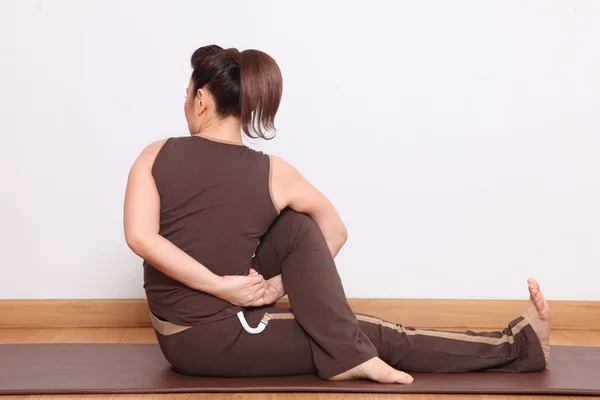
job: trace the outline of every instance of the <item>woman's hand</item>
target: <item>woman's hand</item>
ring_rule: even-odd
[[[280,291],[277,287],[276,285],[267,280],[266,282],[265,280],[266,286],[265,292],[263,296],[264,304],[273,304],[277,302],[283,295],[281,295]]]
[[[247,276],[231,275],[221,277],[220,284],[218,288],[214,291],[216,296],[235,305],[246,307],[253,306],[261,306],[265,304],[264,296],[268,286],[262,275],[253,274]]]
[[[284,288],[281,274],[276,276],[265,281],[265,293],[263,296],[264,304],[268,305],[275,303],[286,294]],[[259,273],[251,267],[249,275],[256,275]]]
[[[266,281],[275,289],[271,289],[271,291],[267,290],[265,294],[265,298],[269,294],[272,296],[264,299],[266,304],[272,304],[286,295],[286,291],[283,284],[282,275],[280,274]],[[272,297],[277,296],[274,298]]]

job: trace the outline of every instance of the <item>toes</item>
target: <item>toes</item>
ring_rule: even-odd
[[[529,278],[528,283],[530,290],[534,290],[539,292],[540,286],[539,288],[539,283],[534,279],[530,279]]]
[[[537,280],[533,278],[529,278],[527,282],[531,285],[533,285],[537,286],[538,284]]]
[[[404,373],[404,381],[401,383],[409,384],[414,382],[414,378],[411,375]]]
[[[545,307],[544,306],[544,301],[540,299],[541,300],[536,301],[536,306],[538,310],[539,311],[543,311]]]
[[[540,289],[539,285],[536,280],[531,279],[527,282],[529,282],[529,291],[531,296],[537,304],[537,302],[544,299]]]
[[[539,293],[539,288],[537,286],[531,285],[529,287],[530,292],[535,293]]]
[[[537,290],[535,295],[536,301],[540,301],[544,302],[545,300],[544,296],[543,295],[541,292],[542,291]]]
[[[414,382],[414,378],[410,375],[400,371],[396,371],[394,374],[394,380],[391,382],[402,384],[409,384],[413,382]]]

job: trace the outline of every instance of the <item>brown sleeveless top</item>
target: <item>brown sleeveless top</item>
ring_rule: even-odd
[[[171,138],[166,141],[155,159],[152,170],[160,197],[160,234],[213,272],[218,275],[247,275],[251,266],[251,261],[259,241],[278,214],[273,202],[270,189],[270,159],[267,155],[243,145],[221,142],[197,136]],[[150,310],[159,318],[181,325],[197,325],[226,318],[238,312],[243,308],[206,293],[193,289],[161,272],[148,263],[144,261],[144,286]]]

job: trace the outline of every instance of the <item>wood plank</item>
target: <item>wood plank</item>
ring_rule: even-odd
[[[525,307],[527,301],[502,300],[386,299],[348,299],[354,312],[376,316],[394,322],[414,327],[462,330],[474,327],[482,327],[495,330],[502,328],[511,320],[521,314]],[[85,299],[83,300],[0,300],[0,328],[107,327],[150,327],[147,302],[145,299]],[[600,301],[549,301],[553,317],[553,325],[555,329],[600,330]],[[283,299],[278,302],[277,307],[289,307],[289,300]]]
[[[49,300],[0,300],[0,328],[31,328],[76,327],[147,327],[151,326],[148,314],[148,305],[145,299],[71,299],[59,300],[53,299]]]
[[[0,344],[23,343],[158,343],[153,328],[27,328],[13,328],[11,329],[0,329]],[[575,330],[562,330],[552,329],[550,344],[555,345],[565,345],[600,346],[600,330],[593,331]],[[485,328],[471,328],[475,331],[485,331]]]

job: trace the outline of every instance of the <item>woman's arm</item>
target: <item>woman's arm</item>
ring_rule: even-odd
[[[272,181],[272,189],[274,201],[281,210],[288,206],[296,211],[305,213],[313,218],[321,230],[324,236],[331,253],[334,258],[345,243],[348,235],[346,227],[331,202],[292,166],[280,158],[271,155]]]
[[[331,202],[313,186],[293,167],[280,158],[270,155],[271,169],[271,190],[275,206],[279,211],[289,206],[296,211],[305,213],[313,218],[321,230],[324,236],[332,256],[334,259],[347,239],[347,231],[345,226]],[[265,294],[265,304],[274,303],[286,294],[281,273],[267,281],[267,290]]]
[[[222,277],[217,275],[159,234],[160,210],[160,200],[154,179],[151,172],[155,158],[164,143],[163,140],[151,144],[143,151],[135,162],[130,172],[127,185],[124,208],[124,224],[125,236],[128,246],[139,256],[170,277],[194,289],[208,293],[238,305],[262,305],[262,297],[264,293],[264,281],[262,276],[232,276]]]

